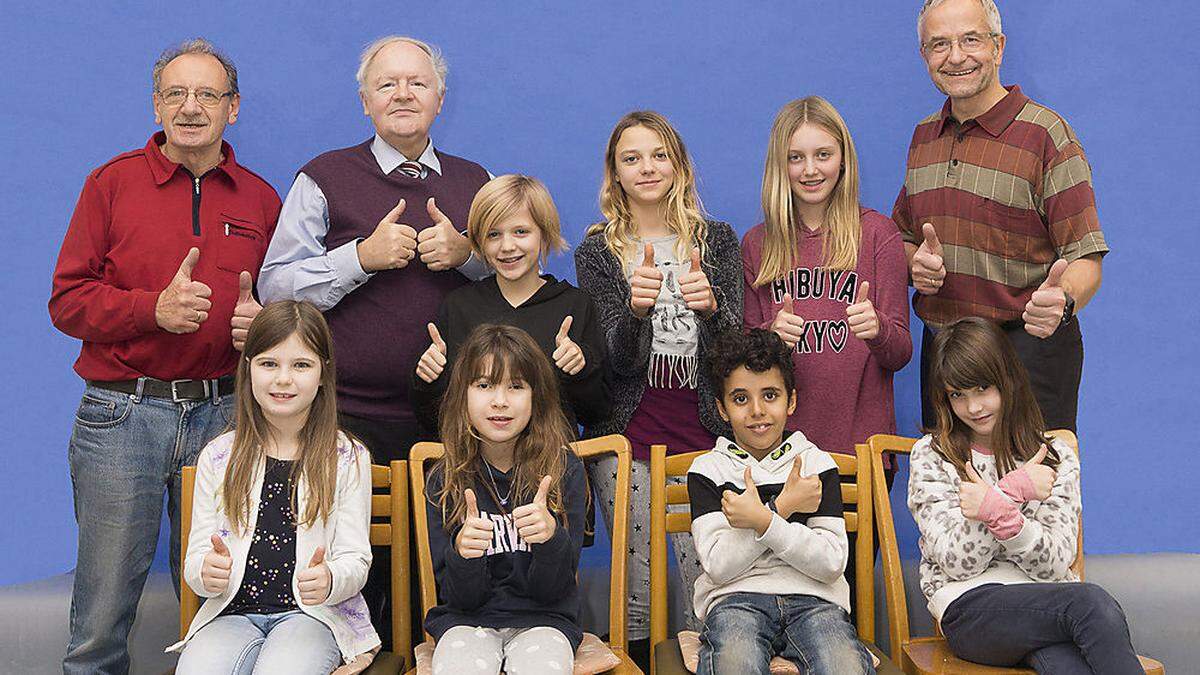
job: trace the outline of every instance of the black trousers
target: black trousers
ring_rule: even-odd
[[[412,445],[421,441],[428,440],[415,422],[411,423],[376,420],[340,414],[339,421],[342,427],[359,438],[370,450],[373,464],[387,465],[392,460],[407,459]],[[391,603],[391,553],[389,547],[372,547],[373,561],[362,593],[370,611],[372,622],[381,639],[384,650],[392,650]],[[413,620],[413,643],[418,645],[423,617],[420,606],[418,567],[415,547],[411,547],[410,552],[410,592]]]
[[[1075,433],[1078,402],[1078,394],[1081,378],[1083,358],[1082,338],[1078,320],[1073,320],[1066,326],[1061,327],[1049,338],[1037,338],[1026,333],[1022,322],[1018,321],[1001,324],[1029,376],[1032,389],[1043,415],[1047,430],[1068,429]],[[929,367],[934,331],[925,325],[922,335],[921,356],[921,387],[922,421],[926,428],[932,428],[935,419],[928,393]]]
[[[849,585],[851,610],[850,617],[852,622],[856,620],[857,602],[856,575],[856,540],[853,533],[848,533],[848,557],[844,575]],[[889,494],[894,483],[896,471],[894,459],[892,466],[884,470],[887,487]],[[873,539],[873,549],[872,556],[877,558],[880,547],[880,542],[877,534]],[[846,511],[857,511],[856,505],[844,505]],[[850,482],[855,476],[841,476],[842,482]],[[868,499],[872,498],[870,494],[865,495],[860,492],[860,499]]]

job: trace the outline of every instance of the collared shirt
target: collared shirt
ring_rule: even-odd
[[[1025,96],[1015,85],[1004,98],[984,114],[961,123],[952,118],[950,102],[917,125],[909,150],[905,183],[895,203],[893,217],[908,243],[921,244],[923,223],[932,223],[943,246],[947,276],[937,295],[916,295],[914,309],[927,324],[942,325],[966,316],[979,316],[997,321],[1016,320],[1056,259],[1072,260],[1109,251],[1100,227],[1088,162],[1074,132],[1061,116]]]
[[[232,347],[230,322],[239,292],[239,272],[258,273],[281,207],[277,193],[266,181],[237,163],[229,143],[222,143],[223,161],[200,177],[163,155],[164,134],[158,131],[143,148],[118,156],[88,175],[65,236],[54,273],[49,312],[56,329],[84,341],[74,370],[87,380],[120,381],[146,376],[162,379],[210,379],[233,373],[239,355]],[[159,293],[171,282],[191,247],[200,248],[200,257],[190,278],[210,287],[212,308],[196,332],[179,335],[160,329],[155,316]]]
[[[323,311],[332,308],[347,294],[366,283],[373,276],[362,268],[357,251],[358,238],[329,251],[323,243],[330,227],[328,204],[324,194],[315,181],[303,172],[299,172],[283,204],[279,220],[282,225],[272,240],[266,255],[258,288],[264,302],[282,299],[306,300]],[[387,175],[409,159],[376,134],[372,141],[371,151],[382,172]],[[472,254],[457,270],[471,280],[483,279],[490,273],[485,264]],[[429,170],[441,175],[441,165],[431,140],[417,161]],[[409,207],[424,208],[424,204]],[[461,228],[466,223],[455,223]]]

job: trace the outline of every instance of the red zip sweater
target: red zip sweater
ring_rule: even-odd
[[[166,136],[158,131],[143,148],[117,156],[88,175],[66,233],[54,273],[49,310],[54,327],[84,342],[74,370],[86,380],[116,381],[148,376],[160,379],[211,379],[234,372],[239,354],[232,347],[230,322],[238,294],[238,276],[243,269],[257,277],[280,210],[279,196],[268,182],[236,163],[232,147],[223,142],[221,164],[199,177],[193,177],[184,167],[169,160],[159,148]],[[172,279],[191,246],[201,250],[192,278],[212,288],[212,310],[197,332],[178,336],[158,327],[154,313],[158,295]]]

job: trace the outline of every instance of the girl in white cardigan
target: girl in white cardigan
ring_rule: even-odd
[[[344,662],[363,668],[380,643],[360,593],[372,558],[368,539],[371,490],[369,454],[363,446],[337,430],[331,334],[320,312],[307,303],[284,301],[264,307],[250,327],[237,373],[236,430],[217,437],[200,452],[183,579],[205,601],[182,640],[167,651],[182,650],[177,669],[180,674],[274,672],[328,674]]]

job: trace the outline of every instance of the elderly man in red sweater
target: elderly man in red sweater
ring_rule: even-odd
[[[86,383],[68,449],[79,535],[68,650],[63,673],[123,673],[129,670],[127,638],[157,542],[164,492],[171,519],[171,568],[178,589],[180,471],[233,419],[233,378],[246,329],[259,308],[251,291],[280,211],[280,199],[267,182],[236,162],[232,147],[222,140],[224,129],[238,118],[240,98],[235,65],[206,41],[198,38],[164,52],[153,68],[155,120],[163,126],[142,148],[115,157],[88,175],[65,237],[54,274],[49,312],[57,329],[84,342],[74,369]]]

